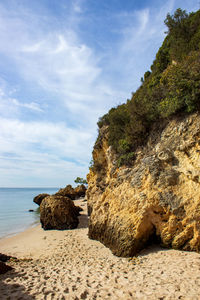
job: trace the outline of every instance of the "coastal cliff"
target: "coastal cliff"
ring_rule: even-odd
[[[135,159],[132,165],[128,167],[124,166],[118,167],[116,154],[108,144],[108,128],[103,126],[99,133],[99,137],[94,147],[93,154],[94,165],[90,170],[87,178],[88,182],[87,198],[90,215],[89,226],[89,237],[98,240],[111,249],[116,256],[132,256],[152,242],[159,242],[162,246],[191,251],[200,251],[200,113],[195,113],[190,115],[171,118],[172,120],[154,124],[145,145],[138,148],[135,152]]]
[[[99,133],[93,151],[93,164],[87,177],[88,185],[87,194],[89,219],[89,237],[100,241],[111,249],[113,253],[119,256],[130,256],[134,255],[151,243],[156,242],[166,247],[200,252],[200,246],[200,88],[200,9],[195,13],[188,14],[178,8],[173,15],[168,14],[164,22],[168,29],[166,36],[149,71],[145,72],[144,76],[141,80],[141,85],[127,102],[112,109],[98,120]]]

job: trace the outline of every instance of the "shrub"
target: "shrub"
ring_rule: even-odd
[[[134,158],[134,153],[137,147],[145,143],[150,128],[153,123],[181,112],[189,113],[200,109],[200,20],[200,10],[195,13],[188,14],[179,8],[173,15],[167,15],[165,22],[168,28],[168,34],[159,50],[153,63],[150,71],[145,72],[140,88],[133,94],[131,99],[126,103],[113,108],[105,115],[99,119],[98,123],[99,129],[104,125],[108,125],[108,141],[118,155],[118,165],[127,164],[131,163]]]
[[[117,166],[119,167],[123,165],[127,165],[128,166],[132,163],[135,158],[135,154],[134,152],[130,152],[119,156],[118,160],[117,161]]]

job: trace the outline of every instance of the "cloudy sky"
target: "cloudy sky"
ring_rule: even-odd
[[[149,68],[164,38],[166,29],[163,22],[168,12],[173,13],[176,8],[181,7],[189,12],[196,11],[199,7],[198,0],[100,0],[0,0],[0,187],[62,187],[73,182],[77,176],[86,177],[91,156],[92,148],[97,136],[97,122],[99,117],[106,113],[110,108],[126,101],[140,84],[140,79]]]

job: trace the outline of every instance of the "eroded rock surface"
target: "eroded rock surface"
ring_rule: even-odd
[[[84,197],[86,193],[86,187],[82,184],[83,185],[79,185],[75,188],[74,189],[71,185],[67,185],[65,188],[61,188],[55,195],[63,197],[67,197],[73,200],[78,199],[81,197]],[[50,196],[49,194],[43,193],[41,194],[40,194],[35,197],[34,196],[33,202],[34,202],[40,206],[41,203],[44,198]]]
[[[77,227],[78,225],[78,216],[80,211],[79,207],[76,207],[71,199],[65,196],[55,195],[47,197],[44,198],[40,206],[40,219],[42,226],[45,230],[54,229],[62,230],[67,229],[73,229]]]
[[[69,198],[73,200],[75,199],[75,193],[74,189],[71,185],[67,185],[65,188],[61,188],[55,195],[64,196]]]
[[[133,256],[153,240],[159,241],[163,246],[190,251],[200,251],[200,115],[196,113],[190,116],[176,118],[165,124],[157,124],[151,131],[146,145],[137,149],[135,153],[136,159],[130,168],[125,167],[117,168],[116,157],[107,142],[107,130],[103,127],[93,152],[94,167],[90,169],[87,179],[88,183],[87,197],[89,214],[91,214],[89,224],[89,237],[100,241],[110,248],[115,255],[122,256]]]
[[[77,199],[81,197],[84,197],[86,193],[86,189],[85,185],[81,184],[83,185],[79,185],[74,189],[75,195],[75,199]]]
[[[40,205],[42,201],[45,197],[49,196],[49,194],[45,193],[41,193],[43,194],[40,194],[35,197],[34,196],[33,202],[40,206]]]
[[[75,188],[74,188],[70,185],[68,185],[64,188],[62,188],[54,195],[58,195],[67,197],[73,200],[77,199],[81,197],[84,197],[86,193],[86,187],[82,184],[83,185],[79,185]]]

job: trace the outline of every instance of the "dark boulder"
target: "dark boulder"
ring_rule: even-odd
[[[49,196],[49,194],[43,193],[41,194],[40,194],[35,197],[34,196],[33,202],[40,206],[40,205],[42,201],[45,197]]]
[[[80,212],[83,211],[83,210],[84,209],[79,206],[75,206],[76,212],[77,210],[77,215],[80,215]]]
[[[54,195],[58,196],[56,195],[60,196],[67,197],[73,200],[76,198],[75,192],[72,186],[70,185],[68,185],[64,188],[62,188]]]
[[[77,227],[78,226],[78,222],[79,208],[76,207],[71,199],[65,196],[62,196],[58,194],[55,194],[55,195],[47,197],[43,200],[40,206],[40,219],[42,227],[46,230],[53,229],[63,230],[66,229],[73,229]]]
[[[13,257],[0,253],[0,260],[1,262],[5,262],[11,259]]]
[[[75,188],[74,188],[70,185],[68,185],[64,188],[60,189],[55,195],[58,195],[67,197],[73,200],[77,199],[81,197],[84,197],[86,193],[86,187],[82,184],[83,185],[79,185]]]
[[[77,199],[81,197],[84,197],[86,193],[86,189],[87,190],[85,186],[82,184],[83,185],[79,185],[74,189],[75,195],[75,199]]]
[[[0,261],[0,274],[3,274],[13,269],[12,267],[5,264],[4,262]]]

